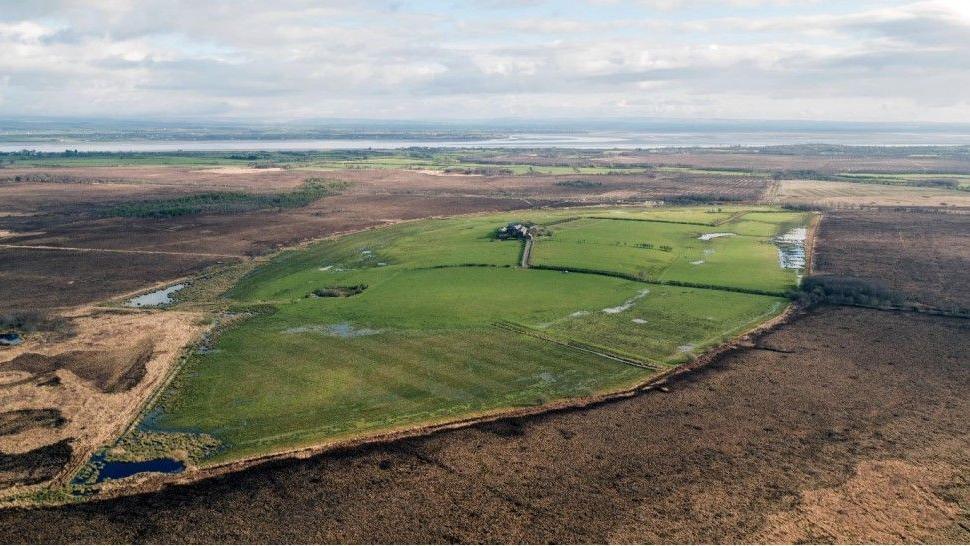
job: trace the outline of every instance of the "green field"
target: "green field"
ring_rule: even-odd
[[[781,292],[795,286],[797,271],[781,269],[771,237],[809,220],[806,214],[763,209],[693,207],[670,209],[580,209],[531,211],[418,221],[358,233],[281,254],[243,279],[227,294],[239,318],[204,351],[195,351],[165,396],[150,425],[159,431],[207,433],[223,445],[207,464],[319,443],[621,389],[643,381],[781,312],[787,303]],[[537,237],[531,268],[518,268],[523,242],[497,240],[494,230],[514,220],[544,224],[550,234]],[[734,232],[739,234],[703,241],[696,237],[709,232]],[[352,295],[345,297],[316,297],[314,293]],[[689,264],[696,256],[704,256],[705,264]],[[657,246],[651,249],[634,246],[648,241]]]
[[[866,183],[903,185],[912,186],[945,187],[961,190],[970,190],[970,174],[962,173],[840,173],[837,177],[843,180]]]

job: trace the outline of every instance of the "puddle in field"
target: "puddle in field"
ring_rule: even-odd
[[[7,332],[0,334],[0,346],[13,346],[21,344],[23,340],[19,333],[15,332]]]
[[[609,314],[617,314],[632,308],[636,301],[643,298],[649,293],[649,289],[643,289],[635,296],[627,300],[622,304],[618,306],[603,309],[602,312]]]
[[[318,270],[324,272],[331,270],[334,266],[333,265],[329,265],[324,267],[319,267]]]
[[[688,353],[692,351],[696,348],[696,345],[692,344],[686,344],[678,347],[678,352],[684,353]]]
[[[172,296],[174,293],[185,288],[185,284],[181,283],[163,289],[133,298],[127,301],[125,305],[129,307],[148,307],[168,305],[173,303]]]
[[[647,321],[641,318],[636,318],[632,319],[632,322],[638,324],[645,324],[648,322]]]
[[[780,267],[784,269],[792,269],[799,270],[804,268],[806,264],[806,251],[807,227],[796,227],[775,238],[774,242],[778,250]]]
[[[287,334],[314,333],[343,338],[349,338],[367,336],[379,334],[382,330],[367,328],[356,328],[348,323],[337,323],[339,324],[319,325],[309,325],[290,328],[283,330],[282,333]]]
[[[570,314],[569,316],[575,318],[586,316],[590,314],[590,312],[588,311],[580,310],[582,311],[577,311]]]
[[[699,240],[706,241],[721,237],[732,236],[736,235],[735,233],[725,232],[719,232],[717,233],[710,233],[704,234],[698,237]]]
[[[700,265],[704,263],[704,260],[696,260],[689,263],[692,265]]]

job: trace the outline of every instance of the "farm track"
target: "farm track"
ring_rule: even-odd
[[[525,239],[522,253],[522,257],[520,263],[520,267],[524,269],[528,269],[531,265],[531,255],[534,242],[534,237],[530,235]]]
[[[174,251],[164,251],[121,249],[93,248],[37,245],[0,244],[0,248],[16,249],[37,250],[104,253],[133,254],[156,255],[185,256],[195,257],[222,258],[246,259],[249,257],[244,255]]]

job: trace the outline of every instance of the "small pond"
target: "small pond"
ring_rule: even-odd
[[[180,461],[168,458],[160,458],[143,461],[106,461],[104,454],[95,454],[91,459],[91,464],[98,468],[98,473],[95,482],[99,483],[109,479],[117,480],[143,473],[177,473],[185,470],[185,465]]]
[[[180,283],[169,287],[146,294],[128,300],[125,305],[131,307],[148,307],[168,305],[173,303],[172,295],[176,292],[185,288],[185,284]]]
[[[4,333],[0,333],[0,346],[13,346],[18,345],[22,342],[22,338],[19,333],[15,332],[6,332]]]

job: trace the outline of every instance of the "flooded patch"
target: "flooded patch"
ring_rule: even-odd
[[[648,322],[644,319],[640,318],[636,318],[632,319],[632,322],[636,324],[645,324]]]
[[[7,332],[0,334],[0,346],[13,346],[21,344],[23,340],[19,333],[15,332]]]
[[[807,227],[796,227],[775,238],[774,242],[778,250],[780,267],[784,269],[790,269],[799,270],[804,269],[806,262],[806,251]]]
[[[690,261],[691,265],[700,265],[706,262],[703,261],[705,260],[696,260],[694,261]]]
[[[688,353],[692,351],[696,348],[696,345],[692,344],[684,344],[686,345],[682,345],[677,348],[678,352],[683,353]]]
[[[575,318],[586,316],[590,314],[590,312],[581,310],[582,311],[577,311],[570,314],[569,316]]]
[[[344,338],[349,338],[367,336],[379,334],[382,330],[367,328],[356,328],[348,323],[337,323],[339,324],[321,325],[309,325],[285,329],[281,333],[288,334],[313,333]]]
[[[331,265],[329,265],[327,266],[318,268],[319,270],[320,271],[325,272],[330,270],[335,266]]]
[[[699,240],[706,241],[721,237],[733,236],[737,234],[733,233],[727,232],[719,232],[717,233],[710,233],[704,234],[698,237]]]
[[[129,307],[149,307],[169,305],[173,302],[172,295],[187,286],[181,283],[163,289],[133,298],[127,301],[125,305]]]
[[[618,306],[604,309],[602,311],[608,314],[617,314],[632,308],[636,301],[643,298],[649,293],[649,289],[643,289],[635,296],[627,300],[622,304]]]

